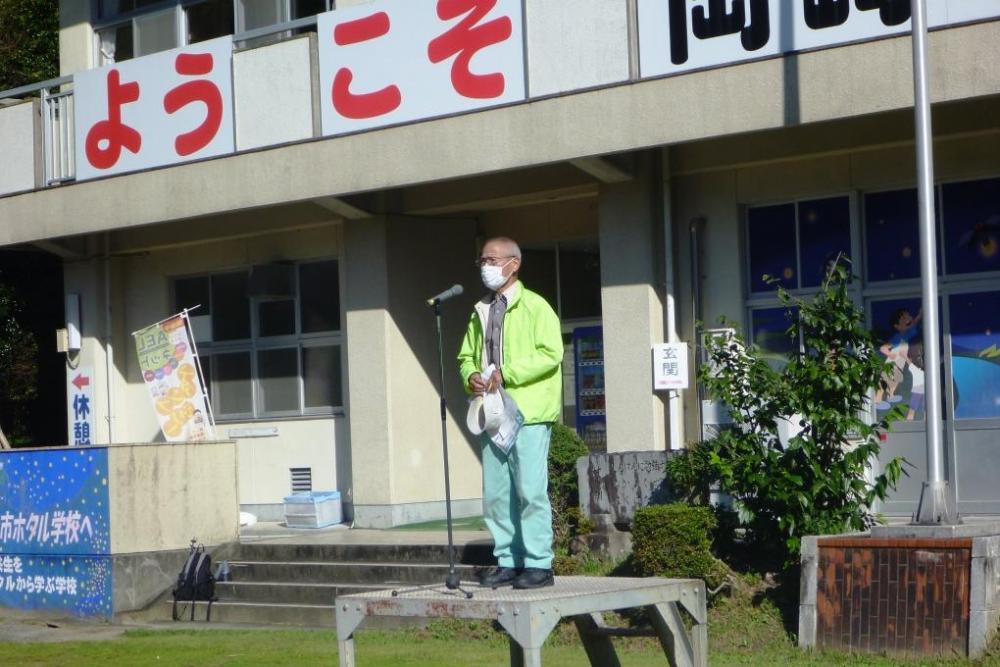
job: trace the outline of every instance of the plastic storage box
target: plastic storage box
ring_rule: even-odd
[[[286,526],[293,528],[321,528],[342,522],[342,510],[340,493],[337,491],[315,492],[295,494],[284,498],[284,512]]]

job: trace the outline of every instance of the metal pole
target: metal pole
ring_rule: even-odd
[[[446,504],[446,516],[448,547],[448,573],[446,577],[446,587],[453,590],[460,587],[460,579],[455,569],[455,562],[453,538],[453,524],[451,508],[449,461],[447,431],[447,411],[445,393],[443,354],[442,321],[440,302],[434,302],[434,309],[438,348],[439,371],[440,411],[442,434]]]
[[[918,183],[919,236],[920,240],[924,355],[925,365],[925,405],[927,448],[927,481],[923,484],[920,501],[912,522],[917,524],[952,525],[960,522],[952,504],[944,471],[943,428],[941,410],[941,360],[940,355],[936,233],[935,229],[933,153],[930,105],[929,101],[926,45],[927,29],[925,0],[911,0],[915,122]]]

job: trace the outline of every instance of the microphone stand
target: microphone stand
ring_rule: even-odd
[[[438,351],[439,373],[440,413],[441,418],[446,502],[446,517],[448,541],[448,572],[445,582],[446,588],[450,590],[458,590],[464,593],[467,599],[473,598],[473,593],[462,588],[460,584],[460,578],[455,569],[455,558],[454,554],[449,465],[447,429],[447,417],[444,376],[441,302],[435,298],[433,305],[435,317]]]

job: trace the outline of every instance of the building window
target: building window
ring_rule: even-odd
[[[920,254],[918,230],[917,193],[915,189],[866,194],[864,198],[867,277],[869,282],[918,278],[920,274]]]
[[[1000,417],[1000,291],[957,293],[948,298],[951,363],[954,381],[954,414],[956,419],[979,419]]]
[[[748,270],[747,331],[749,340],[760,348],[769,364],[776,369],[783,367],[789,355],[802,351],[802,341],[788,336],[788,330],[797,312],[788,313],[774,294],[779,287],[805,294],[819,289],[832,262],[841,254],[848,258],[858,255],[852,249],[851,197],[843,195],[747,208],[746,217],[747,261]]]
[[[944,228],[945,268],[948,274],[968,274],[1000,271],[1000,179],[984,180],[945,184],[941,186],[941,197]]]
[[[100,0],[98,13],[100,20],[96,26],[99,65],[104,65],[240,32],[261,28],[315,15],[332,9],[332,0]],[[291,33],[278,33],[278,39]]]
[[[528,288],[540,294],[547,300],[563,321],[601,319],[601,287],[599,250],[596,242],[561,241],[548,248],[522,248],[523,266],[519,274]]]
[[[750,208],[747,213],[748,261],[751,277],[764,272],[779,278],[781,285],[807,294],[819,284],[813,271],[836,251],[851,251],[851,238],[864,239],[864,254],[854,248],[850,255],[861,259],[852,272],[865,278],[851,285],[852,297],[866,304],[870,326],[890,367],[884,379],[886,387],[875,392],[873,404],[877,416],[882,417],[896,404],[907,406],[904,419],[920,429],[925,418],[924,383],[925,379],[922,306],[919,290],[920,264],[917,192],[912,188],[862,194],[864,226],[855,236],[851,231],[849,198],[839,197]],[[935,226],[938,236],[938,258],[943,368],[952,375],[944,387],[945,415],[958,420],[1000,419],[1000,291],[995,287],[1000,270],[1000,177],[942,184],[935,188]],[[770,286],[751,280],[747,298],[748,336],[775,362],[796,349],[797,343],[784,335],[789,323]]]
[[[172,283],[175,309],[194,308],[190,315],[216,419],[229,421],[331,414],[343,406],[338,262],[334,260],[272,264],[245,270],[173,279]]]
[[[851,257],[851,221],[849,196],[841,196],[777,205],[750,208],[748,212],[747,233],[749,244],[749,292],[754,293],[774,292],[779,286],[788,289],[803,289],[816,288],[821,284],[830,263],[841,253]],[[763,280],[765,275],[771,278],[770,282]]]

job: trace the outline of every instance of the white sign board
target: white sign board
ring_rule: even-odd
[[[521,1],[515,0],[473,3],[440,2],[435,0],[380,0],[321,14],[318,20],[322,130],[324,135],[335,135],[521,101],[526,99]]]
[[[638,0],[638,14],[641,78],[653,77],[715,67],[797,51],[832,46],[911,32],[910,0]],[[1000,0],[934,0],[927,3],[928,23],[930,28],[1000,16]]]
[[[93,394],[92,390],[93,368],[81,366],[67,371],[68,442],[70,446],[94,445],[93,440]]]
[[[674,390],[685,389],[689,388],[688,363],[688,343],[668,343],[653,345],[652,350],[653,378],[653,390]]]
[[[223,37],[96,69],[83,71],[74,75],[74,89],[77,179],[81,180],[227,154],[235,150],[232,104],[232,37]]]

